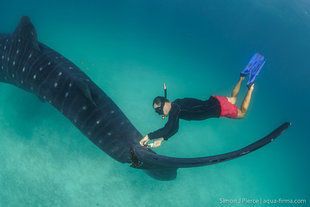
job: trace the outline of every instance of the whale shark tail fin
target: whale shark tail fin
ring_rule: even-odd
[[[35,49],[39,51],[40,51],[39,43],[37,39],[37,34],[35,29],[28,16],[23,16],[20,20],[19,24],[18,25],[13,34],[14,38],[17,39],[18,42],[22,44],[26,44]]]

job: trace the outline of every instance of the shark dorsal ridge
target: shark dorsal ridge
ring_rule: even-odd
[[[23,16],[20,21],[17,28],[15,30],[13,35],[15,39],[20,42],[25,42],[23,43],[29,42],[31,47],[37,50],[40,50],[39,43],[37,38],[37,34],[35,29],[28,16]]]

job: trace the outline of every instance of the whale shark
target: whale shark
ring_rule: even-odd
[[[214,164],[233,159],[243,156],[260,148],[271,142],[290,126],[291,122],[286,122],[282,124],[266,136],[247,146],[234,151],[222,154],[211,156],[191,158],[183,158],[171,157],[157,154],[151,149],[140,145],[139,141],[143,136],[133,125],[121,110],[105,92],[101,89],[80,69],[72,62],[54,50],[40,42],[38,40],[36,31],[28,16],[23,16],[15,30],[12,34],[0,34],[0,81],[6,83],[11,84],[17,87],[34,94],[42,101],[50,104],[54,107],[67,118],[92,142],[111,157],[122,163],[128,163],[132,167],[143,170],[153,178],[160,180],[172,180],[176,178],[177,174],[177,169],[203,166]]]

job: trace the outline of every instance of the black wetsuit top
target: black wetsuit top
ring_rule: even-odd
[[[171,109],[169,113],[169,117],[168,121],[164,127],[153,132],[148,134],[149,139],[155,139],[163,137],[166,140],[176,133],[179,127],[179,119],[190,120],[202,120],[214,117],[219,117],[221,113],[221,109],[220,104],[217,99],[211,96],[209,99],[204,101],[196,99],[191,98],[177,99],[171,103]]]

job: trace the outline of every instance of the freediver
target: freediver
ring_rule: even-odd
[[[233,119],[240,119],[244,118],[247,112],[250,102],[253,90],[254,90],[254,82],[265,62],[265,58],[258,53],[256,53],[245,68],[240,74],[240,78],[234,88],[230,97],[212,95],[208,100],[201,100],[190,98],[177,99],[171,103],[167,98],[167,91],[165,83],[164,88],[165,96],[157,96],[153,102],[153,107],[158,114],[164,119],[165,116],[169,117],[167,122],[164,127],[155,131],[150,133],[140,140],[140,146],[149,146],[153,148],[159,147],[163,140],[167,140],[177,132],[179,128],[179,119],[190,120],[204,120],[210,118],[221,117],[225,117]],[[249,80],[247,84],[248,90],[239,109],[236,104],[241,85],[247,75],[249,75]],[[154,143],[148,144],[149,140],[153,140]]]

